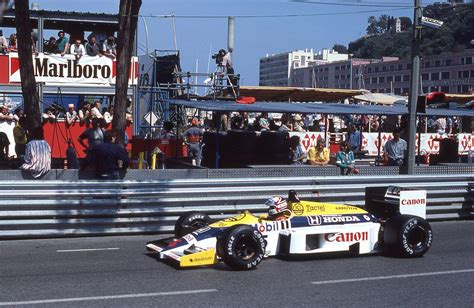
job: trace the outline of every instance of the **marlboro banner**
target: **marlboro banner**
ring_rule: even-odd
[[[115,84],[116,76],[116,61],[104,56],[100,57],[83,56],[77,61],[73,55],[46,55],[41,53],[37,56],[34,56],[33,61],[34,73],[37,82],[54,83],[74,83],[75,85],[86,84],[99,84],[106,85]],[[17,54],[10,54],[10,66],[9,81],[14,83],[20,81],[19,59]],[[129,85],[136,84],[137,81],[138,67],[137,57],[133,57],[130,62],[131,68],[129,77]]]

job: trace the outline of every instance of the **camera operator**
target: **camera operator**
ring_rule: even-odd
[[[233,49],[229,48],[228,52],[227,52],[223,49],[221,49],[218,53],[223,55],[221,64],[225,69],[226,74],[231,76],[227,76],[227,83],[228,87],[227,90],[228,94],[229,94],[233,93],[235,96],[235,89],[232,88],[236,86],[237,86],[237,79],[234,75],[234,71],[232,63],[232,53]]]

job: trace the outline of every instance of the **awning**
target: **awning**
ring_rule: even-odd
[[[202,101],[194,101],[169,99],[164,101],[170,104],[209,111],[228,112],[235,111],[279,113],[324,114],[345,115],[361,115],[365,114],[370,115],[401,115],[408,114],[408,108],[401,104],[395,104],[391,106],[377,105],[349,104],[323,103],[307,103],[257,102],[253,104],[240,104],[233,101],[220,101],[216,100]],[[474,110],[470,109],[440,109],[428,108],[424,114],[419,113],[420,116],[474,116]]]
[[[283,87],[257,86],[241,86],[239,89],[241,96],[250,96],[254,97],[259,101],[272,101],[289,102],[287,101],[308,102],[322,101],[331,102],[339,101],[365,93],[367,90],[332,89],[320,88]]]
[[[392,105],[396,102],[401,102],[405,103],[409,100],[406,98],[408,97],[391,94],[377,93],[372,93],[368,92],[360,95],[356,95],[354,98],[357,100],[362,101],[379,104],[386,105]]]

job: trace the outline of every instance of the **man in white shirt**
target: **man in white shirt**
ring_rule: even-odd
[[[91,115],[93,119],[95,118],[99,118],[99,119],[103,118],[103,116],[100,110],[101,110],[101,102],[97,100],[96,100],[94,104],[94,106],[91,110]]]
[[[0,54],[6,54],[8,49],[8,43],[5,37],[4,35],[3,37],[3,32],[4,31],[0,30]]]
[[[80,59],[85,53],[85,49],[83,44],[82,44],[80,39],[76,39],[74,44],[71,46],[70,50],[71,54],[75,55],[76,60]]]

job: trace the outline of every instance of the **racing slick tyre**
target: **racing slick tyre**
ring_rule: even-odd
[[[256,268],[259,263],[263,260],[265,251],[266,243],[261,233],[250,225],[236,225],[231,227],[218,239],[217,246],[217,252],[227,266],[234,270],[247,270]]]
[[[181,237],[203,227],[207,226],[211,221],[210,217],[207,214],[199,212],[189,212],[181,215],[178,219],[175,224],[174,233],[176,238],[181,238]]]
[[[432,243],[433,233],[429,223],[424,219],[420,217],[409,215],[399,215],[387,221],[384,227],[384,252],[389,255],[410,258],[421,257],[428,251]]]

